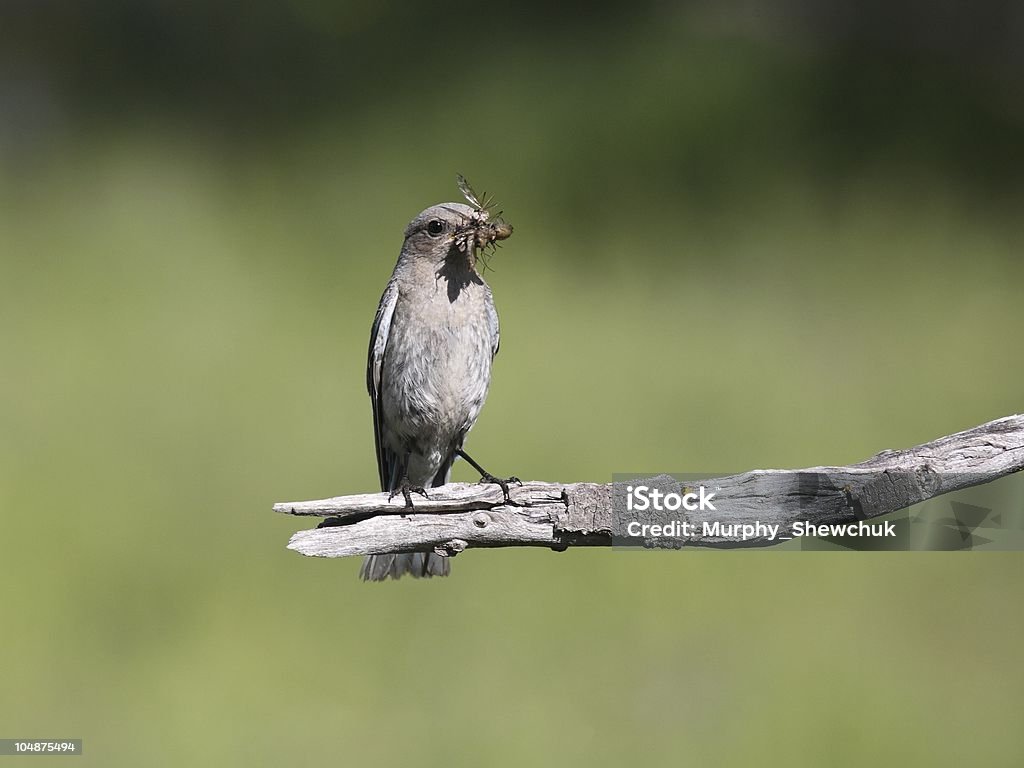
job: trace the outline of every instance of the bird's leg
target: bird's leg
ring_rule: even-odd
[[[429,500],[429,496],[422,486],[411,486],[408,475],[409,452],[404,456],[402,480],[399,487],[391,491],[388,499],[389,503],[398,493],[401,493],[405,501],[405,509],[413,509],[411,494],[414,493],[418,494]]]
[[[401,493],[405,501],[405,509],[413,509],[411,494],[414,493],[418,494],[429,500],[429,497],[425,489],[421,486],[412,486],[409,482],[408,476],[404,476],[401,484],[399,488],[391,492],[389,496],[389,502],[396,494]]]
[[[495,476],[485,470],[463,450],[460,449],[455,452],[481,474],[480,483],[489,484],[495,484],[499,486],[503,493],[505,503],[510,503],[509,486],[512,482],[521,486],[523,482],[517,477],[513,476],[503,479]]]

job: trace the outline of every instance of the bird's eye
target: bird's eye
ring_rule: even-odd
[[[441,235],[445,230],[445,224],[442,220],[434,219],[428,222],[427,227],[427,231],[429,235],[435,237]]]

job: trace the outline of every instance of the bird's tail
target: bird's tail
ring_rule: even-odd
[[[360,578],[365,581],[383,581],[389,579],[397,579],[407,574],[415,578],[430,578],[436,576],[448,576],[450,572],[450,558],[431,553],[390,554],[371,555],[364,558],[360,572]],[[442,465],[431,483],[432,487],[438,487],[447,484],[455,457],[454,451]],[[391,478],[392,488],[397,486],[398,478]]]
[[[449,558],[432,553],[391,554],[371,555],[364,559],[360,572],[360,578],[366,581],[383,581],[390,578],[397,579],[407,574],[415,578],[427,578],[437,576],[448,576],[450,571]]]

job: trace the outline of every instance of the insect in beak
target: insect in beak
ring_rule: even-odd
[[[493,199],[486,194],[478,195],[466,180],[461,174],[457,176],[458,187],[475,212],[466,222],[465,237],[461,248],[466,255],[471,269],[475,269],[479,252],[489,247],[495,250],[498,241],[504,240],[510,237],[513,230],[512,226],[502,220],[500,211],[492,221],[490,209],[494,206]],[[486,268],[486,259],[483,264]]]
[[[513,229],[511,225],[500,220],[492,225],[492,241],[504,240],[510,237],[513,231]]]

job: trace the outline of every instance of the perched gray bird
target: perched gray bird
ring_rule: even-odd
[[[445,485],[457,455],[467,460],[482,476],[481,482],[498,483],[508,499],[508,484],[517,478],[499,479],[488,473],[462,450],[465,437],[477,419],[489,389],[492,361],[499,348],[499,326],[491,291],[476,269],[481,250],[511,236],[512,228],[498,217],[492,219],[488,209],[460,175],[459,185],[470,204],[448,203],[427,208],[408,224],[401,253],[379,304],[370,337],[367,373],[367,384],[372,403],[377,460],[382,490],[403,495],[407,509],[412,507],[411,493],[427,496],[426,488]],[[448,558],[432,553],[368,555],[359,573],[364,580],[378,581],[410,574],[415,577],[445,576],[450,572]]]

